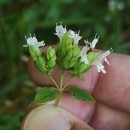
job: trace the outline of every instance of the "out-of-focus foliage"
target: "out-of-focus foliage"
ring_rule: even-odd
[[[56,43],[57,38],[54,34],[55,30],[55,24],[61,22],[65,25],[67,25],[67,28],[72,29],[76,31],[81,30],[80,34],[86,39],[92,40],[96,33],[100,36],[99,44],[98,46],[102,49],[107,49],[112,47],[114,51],[119,53],[130,54],[130,19],[129,15],[130,9],[130,0],[122,0],[118,1],[114,0],[76,0],[0,0],[0,56],[1,60],[0,65],[0,81],[1,85],[0,90],[0,126],[0,130],[18,130],[20,123],[21,119],[28,104],[32,101],[35,90],[35,86],[29,78],[27,71],[27,66],[26,62],[28,59],[28,54],[27,50],[21,46],[26,43],[24,36],[28,36],[31,32],[33,34],[35,33],[39,41],[44,40],[47,46],[48,45]]]

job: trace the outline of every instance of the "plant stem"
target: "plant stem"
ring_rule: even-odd
[[[59,88],[59,87],[57,83],[55,81],[52,76],[49,76],[49,77],[55,85],[57,88],[58,90]]]
[[[63,89],[59,89],[59,95],[58,93],[57,97],[55,101],[55,104],[53,104],[57,106],[59,103],[62,95]]]
[[[61,79],[60,86],[60,90],[63,86],[64,75],[64,71],[62,71]]]
[[[71,77],[66,83],[63,87],[63,91],[65,89],[72,79],[73,77],[72,75]]]
[[[57,96],[55,101],[55,105],[58,105],[62,95],[63,91],[63,87],[64,75],[64,71],[62,70],[61,78],[60,85],[59,92]]]

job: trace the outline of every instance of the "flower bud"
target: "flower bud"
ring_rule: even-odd
[[[46,67],[48,70],[48,74],[49,76],[55,66],[56,64],[56,55],[55,50],[51,47],[50,46],[47,50],[46,55],[45,53],[46,61]]]
[[[52,71],[56,64],[56,54],[54,49],[50,47],[48,48],[46,53],[44,54],[41,53],[43,52],[39,49],[40,48],[36,49],[32,46],[29,46],[29,50],[32,58],[34,62],[36,67],[41,73],[45,74],[50,75]]]
[[[70,33],[70,31],[68,31],[63,37],[59,44],[58,45],[58,49],[57,53],[58,57],[58,62],[59,66],[63,69],[67,69],[73,67],[75,64],[78,58],[78,53],[79,55],[80,50],[77,44],[73,44],[73,42],[72,38],[69,37]]]
[[[33,47],[35,46],[29,46],[29,51],[33,60],[36,67],[41,73],[46,74],[47,74],[46,64],[45,59],[42,54],[42,51],[38,48]]]
[[[56,53],[55,55],[55,50],[51,47],[50,47],[47,49],[46,56],[48,60],[52,58],[53,57],[55,57]]]

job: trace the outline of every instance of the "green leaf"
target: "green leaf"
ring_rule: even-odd
[[[46,74],[47,72],[47,70],[45,68],[44,64],[43,64],[39,61],[35,61],[34,63],[36,67],[41,73]]]
[[[79,100],[91,102],[96,102],[96,101],[88,91],[87,93],[87,91],[76,86],[69,88],[67,91],[71,93],[73,96],[75,98]]]
[[[58,94],[58,89],[56,88],[51,88],[53,87],[47,88],[49,87],[45,87],[41,89],[37,92],[37,93],[35,97],[34,102],[41,103],[43,103],[54,100]]]

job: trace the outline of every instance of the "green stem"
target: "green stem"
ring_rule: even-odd
[[[64,71],[62,71],[61,79],[60,86],[60,90],[63,86],[64,75]]]
[[[63,91],[65,89],[72,79],[73,77],[72,75],[71,77],[66,83],[63,87]]]
[[[55,101],[55,105],[58,105],[60,101],[63,91],[63,87],[64,75],[65,74],[63,70],[62,71],[60,84],[59,92],[57,96]]]
[[[56,105],[56,107],[59,103],[63,92],[63,89],[59,89],[59,94],[58,94],[54,105]]]
[[[49,77],[55,85],[57,88],[58,90],[59,88],[59,87],[57,83],[55,81],[52,76],[49,76]]]

